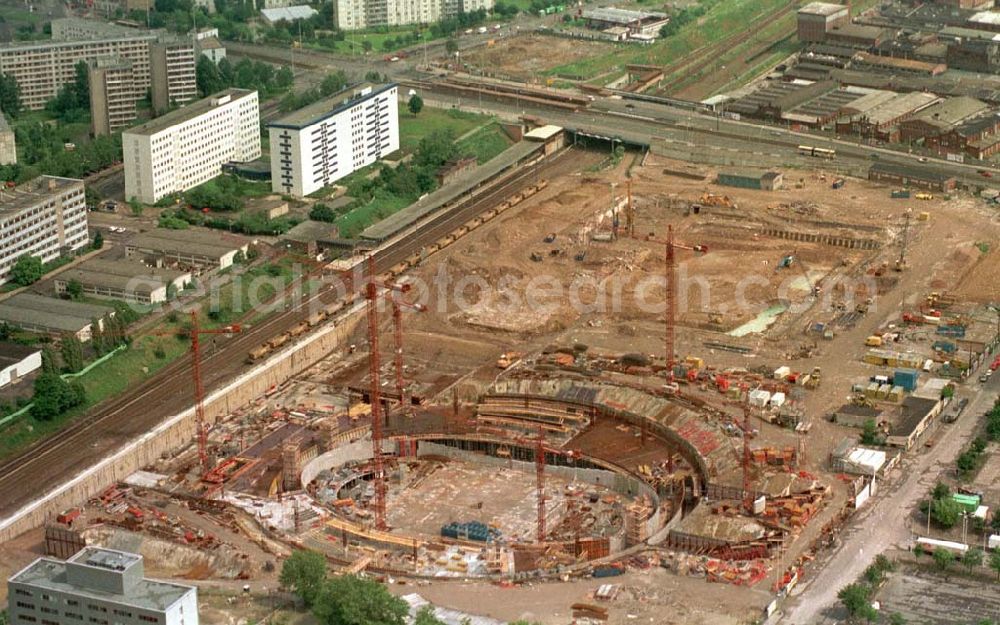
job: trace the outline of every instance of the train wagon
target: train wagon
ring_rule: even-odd
[[[284,344],[288,341],[290,337],[288,333],[284,333],[271,339],[268,343],[271,349],[276,349]]]
[[[306,322],[310,327],[314,327],[318,325],[326,318],[327,314],[325,311],[320,311],[313,314],[308,318]]]
[[[252,363],[262,359],[272,350],[268,344],[262,344],[248,352],[247,362]]]
[[[308,331],[309,327],[307,322],[304,321],[297,324],[290,329],[289,334],[292,337],[296,337],[301,335]]]

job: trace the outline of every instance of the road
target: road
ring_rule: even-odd
[[[908,549],[915,535],[926,536],[926,528],[921,524],[913,526],[914,511],[944,473],[953,469],[955,459],[970,439],[982,414],[992,406],[1000,389],[997,375],[976,391],[960,417],[954,424],[940,424],[935,444],[931,449],[905,458],[901,466],[895,470],[890,485],[879,492],[871,505],[861,513],[849,531],[842,534],[843,545],[827,562],[817,563],[818,573],[793,592],[792,598],[783,608],[784,614],[777,622],[793,625],[817,625],[839,623],[845,616],[838,603],[837,594],[841,588],[856,581],[879,553],[890,548]]]
[[[93,464],[136,437],[153,429],[157,424],[191,407],[190,362],[184,357],[167,366],[125,394],[108,400],[50,437],[38,441],[17,455],[0,462],[0,523],[22,506]],[[544,177],[562,175],[579,169],[579,155],[571,149],[536,166],[525,169],[452,211],[430,218],[420,230],[376,252],[376,271],[383,272],[399,263],[517,191]],[[206,392],[221,387],[244,370],[246,354],[250,349],[287,330],[308,316],[310,302],[318,298],[324,305],[334,303],[337,294],[332,284],[301,305],[276,313],[240,334],[220,339],[216,350],[202,357],[202,367]]]

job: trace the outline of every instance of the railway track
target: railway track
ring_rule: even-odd
[[[694,59],[687,59],[672,67],[665,69],[665,74],[675,74],[683,70],[684,74],[657,89],[659,93],[668,94],[688,81],[718,59],[725,50],[731,49],[746,42],[752,37],[764,26],[786,15],[797,5],[792,1],[768,14],[756,17],[744,30],[727,37],[693,54]]]
[[[190,408],[193,398],[189,361],[183,357],[167,366],[126,394],[103,402],[87,415],[77,419],[51,436],[36,442],[17,455],[0,463],[0,514],[6,515],[92,464],[126,442],[150,430],[165,419]],[[435,242],[501,201],[503,197],[531,184],[533,178],[571,171],[580,166],[577,150],[568,150],[555,158],[518,172],[451,211],[429,217],[414,235],[405,237],[375,254],[376,271],[382,273],[403,262],[422,248]],[[203,356],[202,367],[205,386],[210,392],[244,370],[246,356],[250,349],[288,330],[308,317],[309,306],[304,305],[277,313],[250,328],[247,332],[222,339]],[[330,285],[306,300],[305,304],[317,299],[324,305],[336,303],[337,290]]]

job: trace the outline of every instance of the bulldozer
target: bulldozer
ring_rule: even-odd
[[[699,202],[701,206],[712,206],[730,208],[737,208],[737,205],[728,198],[728,196],[718,195],[706,192],[701,195]]]

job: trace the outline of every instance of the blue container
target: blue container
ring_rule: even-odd
[[[913,391],[916,387],[919,374],[915,369],[895,369],[893,376],[893,384],[901,387],[907,391]]]

